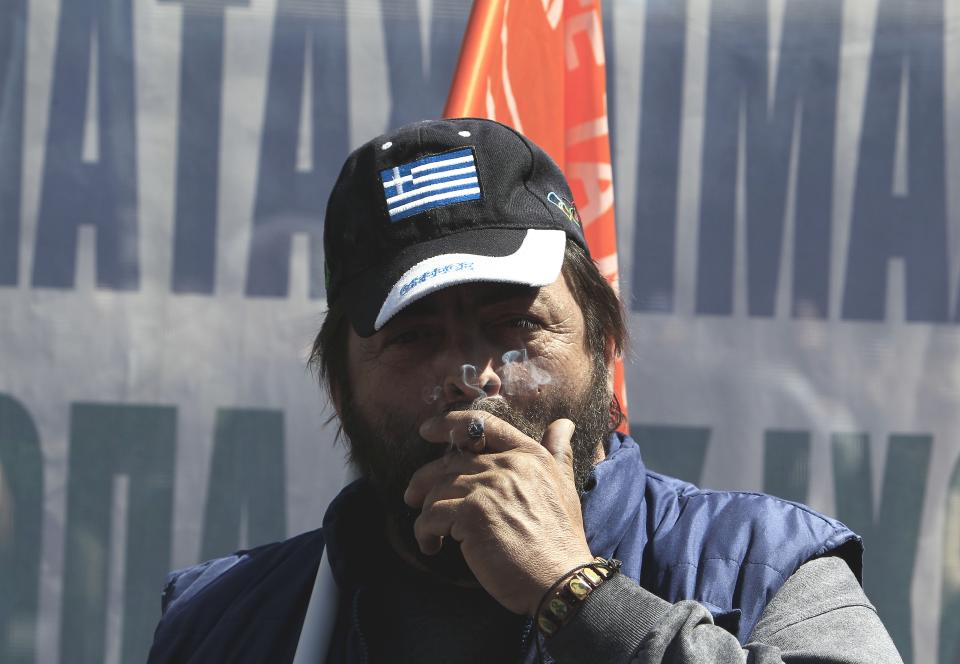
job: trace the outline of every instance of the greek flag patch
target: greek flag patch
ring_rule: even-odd
[[[423,158],[380,172],[388,210],[391,221],[397,221],[424,211],[458,202],[481,199],[481,194],[474,156],[472,148],[465,148]]]

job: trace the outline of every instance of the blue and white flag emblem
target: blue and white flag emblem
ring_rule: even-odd
[[[391,221],[396,221],[427,210],[458,202],[481,199],[481,195],[473,150],[466,148],[437,155],[428,156],[381,172],[385,196]]]

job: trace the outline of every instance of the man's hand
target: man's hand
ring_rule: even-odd
[[[429,555],[439,551],[443,537],[449,536],[461,543],[462,554],[477,579],[490,595],[511,611],[532,615],[545,592],[568,570],[593,559],[584,534],[579,497],[574,486],[571,438],[575,425],[568,419],[555,420],[546,430],[542,443],[530,438],[502,420],[483,411],[456,411],[427,420],[420,428],[421,437],[438,444],[470,440],[466,430],[471,420],[484,419],[485,452],[477,454],[455,450],[417,470],[403,496],[406,504],[423,509],[413,526],[420,550]]]

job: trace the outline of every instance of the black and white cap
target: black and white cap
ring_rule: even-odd
[[[361,336],[371,336],[405,306],[444,287],[471,282],[497,282],[544,286],[554,281],[560,272],[568,236],[587,250],[580,221],[563,173],[545,152],[508,126],[484,119],[449,119],[414,123],[368,142],[350,154],[335,184],[327,206],[324,234],[328,304],[342,301],[354,329]]]

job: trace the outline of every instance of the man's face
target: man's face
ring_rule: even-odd
[[[587,347],[582,313],[563,276],[542,289],[498,284],[471,284],[447,288],[410,305],[373,336],[363,339],[350,330],[348,345],[349,389],[341,396],[340,413],[342,424],[350,443],[351,458],[363,475],[371,479],[389,501],[398,503],[414,471],[448,451],[444,446],[424,441],[418,434],[419,425],[432,416],[454,409],[472,408],[488,411],[539,442],[548,424],[562,416],[573,420],[577,428],[572,442],[577,479],[580,490],[594,462],[608,425],[610,396],[607,369],[602,353],[594,358]]]

